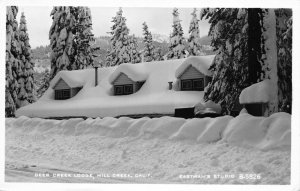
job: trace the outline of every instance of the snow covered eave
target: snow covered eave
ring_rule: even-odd
[[[79,70],[75,71],[61,71],[57,73],[55,77],[54,77],[50,83],[50,87],[53,88],[56,86],[56,85],[60,80],[61,79],[65,81],[68,85],[68,86],[72,88],[79,87],[83,87],[84,83],[85,85],[85,81],[84,77],[83,79],[81,74],[83,70]]]
[[[129,63],[126,63],[119,65],[115,70],[110,76],[108,80],[110,84],[114,84],[113,83],[122,73],[126,75],[132,80],[136,82],[140,81],[144,81],[148,78],[148,74],[146,71],[143,63],[133,64]]]
[[[175,73],[176,78],[180,78],[180,77],[185,71],[188,67],[192,66],[197,70],[203,74],[207,76],[212,76],[211,70],[210,72],[209,69],[212,64],[215,57],[215,55],[208,55],[206,56],[191,56],[186,59],[177,69]]]
[[[268,103],[270,100],[270,95],[271,81],[268,79],[265,80],[257,83],[256,83],[248,87],[243,90],[242,91],[239,97],[239,100],[240,104],[247,104],[264,103]]]

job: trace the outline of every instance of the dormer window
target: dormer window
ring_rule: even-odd
[[[54,85],[53,87],[54,91],[54,99],[57,100],[64,100],[69,99],[75,96],[82,88],[83,87],[78,87],[74,86],[74,88],[72,85],[68,85],[68,83],[62,78],[60,78]]]
[[[204,91],[204,80],[203,78],[200,78],[196,79],[189,79],[181,80],[181,90],[184,91]]]

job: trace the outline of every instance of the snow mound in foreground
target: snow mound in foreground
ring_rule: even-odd
[[[7,132],[16,131],[20,133],[31,134],[39,134],[43,136],[54,135],[76,136],[81,135],[102,136],[115,138],[128,137],[133,137],[145,139],[151,139],[155,138],[162,139],[169,139],[175,141],[186,141],[192,143],[208,143],[220,141],[239,146],[249,147],[253,147],[264,150],[283,148],[291,145],[291,115],[286,113],[276,113],[268,117],[256,117],[246,113],[242,113],[235,118],[229,116],[225,116],[214,118],[202,118],[186,119],[170,117],[153,118],[153,119],[146,117],[138,119],[134,119],[126,117],[117,118],[109,117],[92,119],[91,117],[86,120],[78,118],[66,120],[56,120],[22,117],[14,119],[6,119]]]

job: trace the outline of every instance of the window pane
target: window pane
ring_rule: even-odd
[[[197,79],[193,80],[193,88],[194,90],[203,91],[204,89],[204,80],[202,79]]]
[[[184,90],[191,90],[192,88],[192,81],[190,80],[182,80],[181,86],[182,85],[181,89]]]
[[[125,85],[124,88],[124,93],[127,94],[132,94],[133,92],[133,85]]]
[[[62,91],[62,99],[66,99],[70,98],[70,90],[69,89],[65,89],[63,90]]]
[[[115,95],[122,95],[123,93],[123,86],[115,86]]]

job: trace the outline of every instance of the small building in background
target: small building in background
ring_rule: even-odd
[[[239,99],[240,104],[246,109],[248,113],[254,116],[268,116],[268,107],[270,99],[270,89],[271,83],[269,79],[256,83],[244,89],[241,93]]]
[[[182,64],[176,71],[175,75],[176,77],[179,81],[179,90],[182,91],[204,91],[204,89],[212,79],[212,73],[208,70],[211,65],[214,59],[215,55],[210,55],[212,56],[205,56],[201,57],[197,56],[192,56],[186,59]]]

